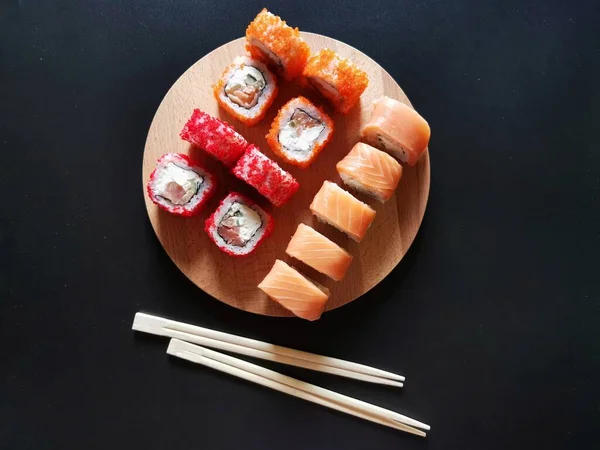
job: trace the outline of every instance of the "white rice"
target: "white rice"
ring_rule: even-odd
[[[282,70],[284,72],[286,68],[283,62],[283,60],[262,42],[254,37],[250,37],[248,44],[253,47],[257,48],[265,55],[270,59],[272,63],[278,70]],[[275,27],[269,26],[267,30],[267,34],[275,30]]]

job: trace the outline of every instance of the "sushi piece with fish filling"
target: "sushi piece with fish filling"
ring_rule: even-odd
[[[372,208],[357,199],[349,193],[330,181],[325,181],[320,189],[315,196],[310,206],[310,210],[317,218],[321,222],[327,223],[347,235],[356,242],[361,242],[375,217],[376,213]]]
[[[301,75],[310,54],[310,49],[308,45],[300,35],[298,28],[293,28],[289,26],[279,17],[263,9],[249,25],[246,31],[246,50],[255,58],[260,60],[274,69],[277,73],[282,75],[286,80],[290,80]]]
[[[200,165],[191,161],[187,155],[183,154],[170,153],[162,156],[157,162],[155,170],[151,173],[147,187],[148,195],[152,202],[162,209],[176,215],[185,216],[192,216],[198,213],[213,194],[216,188],[215,177]]]
[[[390,155],[367,144],[359,142],[352,149],[342,160],[337,163],[336,168],[344,184],[357,191],[370,196],[383,203],[390,199],[394,193],[402,176],[402,166]]]
[[[370,119],[361,130],[361,140],[392,155],[401,162],[412,166],[416,165],[421,156],[427,148],[430,137],[430,128],[426,120],[411,107],[397,100],[384,96],[374,102],[374,108]]]
[[[314,105],[307,99],[301,96],[291,100],[282,107],[271,125],[270,131],[266,138],[269,145],[276,154],[288,163],[304,168],[309,166],[330,141],[333,135],[334,123],[328,115],[320,108]]]
[[[223,252],[232,256],[246,256],[254,252],[257,248],[273,231],[274,223],[270,215],[249,199],[235,192],[231,192],[220,204],[213,214],[208,218],[205,224],[205,230],[211,239]]]
[[[353,259],[351,255],[345,250],[309,226],[301,223],[292,237],[286,249],[287,254],[301,261],[305,264],[337,281],[339,281],[343,279]]]
[[[214,95],[219,105],[231,115],[248,126],[253,126],[260,122],[278,94],[277,82],[275,77],[264,64],[256,59],[246,56],[240,56],[235,58],[233,63],[227,67],[219,80],[213,88]]]
[[[292,267],[280,260],[276,260],[271,270],[261,282],[258,286],[266,295],[298,317],[311,321],[319,319],[330,296],[330,291],[325,287],[306,277]]]
[[[276,206],[283,206],[299,188],[299,184],[292,175],[285,171],[276,163],[266,156],[255,146],[251,144],[232,170],[232,173],[237,177],[253,187],[272,203]]]
[[[324,97],[328,100],[337,111],[345,114],[349,112],[357,102],[364,91],[367,87],[369,81],[366,72],[360,69],[355,63],[348,59],[341,57],[331,49],[323,49],[310,57],[303,71],[303,76],[306,83],[312,86]]]
[[[186,123],[180,134],[181,138],[200,148],[210,155],[224,164],[228,167],[232,167],[245,151],[249,143],[226,122],[211,116],[203,111],[195,109],[190,118]]]

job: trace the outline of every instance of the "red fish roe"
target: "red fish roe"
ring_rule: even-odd
[[[232,167],[245,151],[249,143],[227,123],[221,120],[211,116],[199,109],[195,109],[191,117],[185,125],[180,134],[181,138],[202,149],[221,162],[228,167]]]
[[[251,144],[232,170],[235,176],[236,176],[256,189],[275,206],[283,206],[289,199],[299,188],[299,183],[294,179],[292,175],[280,168],[276,163],[259,151],[256,146]]]
[[[255,252],[262,242],[272,234],[274,227],[274,221],[271,216],[250,199],[236,192],[230,192],[226,198],[222,200],[217,208],[209,218],[205,221],[205,230],[211,239],[222,252],[234,257],[242,257],[247,256]],[[255,211],[260,216],[261,222],[261,226],[249,240],[241,246],[230,244],[219,234],[219,224],[233,203],[237,202],[244,205]]]

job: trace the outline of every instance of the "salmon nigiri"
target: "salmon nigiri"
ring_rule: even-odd
[[[393,158],[389,155],[367,144],[361,143],[357,143],[347,155],[335,167],[346,185],[358,191],[371,196],[383,203],[387,201],[393,194],[397,187],[402,175],[402,166]]]
[[[276,260],[271,270],[258,286],[264,292],[272,299],[290,311],[295,315],[301,318],[312,321],[319,319],[330,294],[325,287],[319,286],[309,280],[293,268],[281,260]]]
[[[399,101],[384,96],[374,102],[374,110],[369,121],[361,130],[361,139],[381,150],[388,152],[402,162],[412,166],[416,164],[421,154],[426,150],[430,136],[430,129],[428,123],[412,108]]]
[[[342,248],[309,226],[304,224],[300,224],[290,241],[286,250],[287,254],[301,261],[307,265],[337,281],[343,279],[352,261],[352,256]]]
[[[356,242],[360,242],[364,237],[375,216],[376,212],[366,204],[360,201],[334,183],[325,181],[319,191],[314,198],[310,206],[310,210],[318,219],[327,223],[345,233]]]

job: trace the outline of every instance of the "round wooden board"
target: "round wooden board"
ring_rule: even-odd
[[[281,83],[279,96],[263,121],[255,127],[247,127],[218,108],[212,93],[212,86],[236,56],[244,53],[244,39],[240,38],[218,48],[198,61],[183,74],[170,89],[157,110],[148,134],[143,161],[143,178],[144,196],[149,217],[156,234],[167,253],[181,271],[202,290],[223,302],[245,311],[272,316],[291,316],[289,312],[267,297],[257,286],[268,272],[277,258],[286,261],[331,290],[331,296],[326,309],[331,310],[354,300],[374,287],[400,262],[415,238],[423,217],[428,197],[430,181],[429,155],[427,151],[414,168],[406,166],[395,196],[383,205],[362,195],[354,194],[378,211],[375,220],[362,243],[358,244],[327,225],[318,223],[308,210],[312,199],[325,180],[331,180],[343,186],[335,169],[336,163],[343,158],[359,139],[359,129],[370,117],[373,100],[385,95],[410,104],[402,89],[381,66],[360,51],[341,42],[321,35],[302,32],[312,51],[327,47],[354,61],[368,73],[370,82],[360,101],[348,115],[337,114],[315,93],[301,88],[291,81]],[[220,164],[179,138],[179,133],[195,107],[230,123],[246,138],[293,175],[302,186],[286,205],[280,208],[273,207],[254,190],[235,178]],[[301,94],[326,109],[335,122],[334,138],[309,169],[300,169],[282,162],[269,148],[264,138],[278,110],[286,101]],[[175,217],[157,208],[146,195],[146,184],[158,158],[168,152],[186,153],[215,173],[220,181],[219,189],[204,211],[194,218]],[[275,221],[275,231],[252,256],[244,258],[233,258],[222,253],[203,231],[204,222],[230,190],[235,190],[251,197],[272,214]],[[286,255],[285,248],[300,222],[311,226],[349,251],[355,257],[344,281],[335,282]]]

